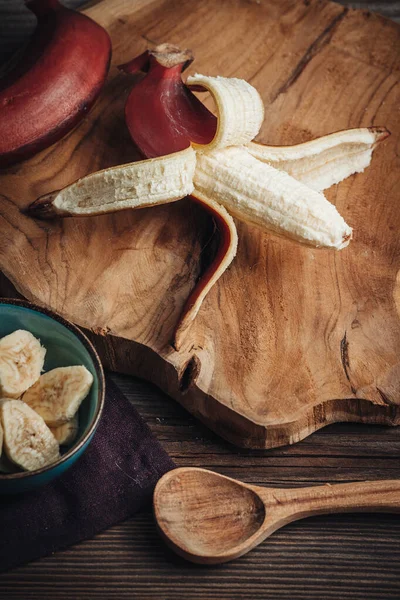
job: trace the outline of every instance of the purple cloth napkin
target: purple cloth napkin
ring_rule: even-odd
[[[49,554],[91,537],[114,524],[127,518],[144,506],[150,503],[155,485],[160,477],[175,466],[135,409],[111,380],[107,378],[105,408],[97,430],[88,449],[64,475],[36,491],[0,498],[0,572]]]

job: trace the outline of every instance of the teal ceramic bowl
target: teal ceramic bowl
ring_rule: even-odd
[[[99,358],[93,346],[84,334],[74,325],[53,312],[40,308],[25,301],[19,300],[0,299],[0,338],[18,329],[23,329],[29,331],[40,340],[47,350],[44,367],[45,371],[62,366],[83,365],[93,374],[93,383],[89,394],[82,403],[79,410],[79,430],[76,440],[71,447],[67,448],[58,461],[41,469],[31,472],[21,472],[9,474],[0,474],[0,495],[24,492],[47,483],[63,474],[79,458],[89,445],[99,422],[103,410],[105,389],[103,369]]]

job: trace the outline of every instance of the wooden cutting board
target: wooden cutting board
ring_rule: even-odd
[[[262,94],[267,112],[258,140],[279,145],[301,142],[339,129],[371,125],[386,125],[393,134],[375,153],[371,168],[331,189],[326,193],[355,231],[354,242],[341,252],[310,249],[260,232],[254,227],[238,224],[239,248],[235,261],[206,299],[179,354],[170,344],[173,328],[186,298],[209,258],[213,244],[213,221],[188,199],[171,205],[91,218],[39,223],[21,214],[19,210],[43,193],[61,187],[94,170],[138,158],[124,125],[123,106],[133,79],[112,68],[105,92],[87,119],[65,139],[26,163],[2,172],[0,179],[0,268],[4,274],[0,288],[3,295],[19,293],[30,300],[53,309],[88,330],[107,367],[146,378],[155,383],[223,437],[242,447],[267,448],[296,442],[326,424],[343,420],[396,425],[400,417],[400,275],[400,181],[399,107],[400,27],[368,11],[351,11],[331,2],[308,0],[164,0],[102,0],[85,11],[109,30],[114,46],[113,65],[124,62],[156,43],[169,42],[193,49],[196,59],[189,72],[240,77],[249,80]]]

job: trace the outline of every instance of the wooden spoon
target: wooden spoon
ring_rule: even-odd
[[[291,489],[283,489],[250,485],[204,469],[184,467],[168,472],[159,480],[154,493],[154,512],[160,533],[170,547],[184,558],[196,563],[211,564],[223,563],[245,554],[282,526],[297,519],[326,513],[347,512],[400,512],[400,481],[388,480],[340,484]]]

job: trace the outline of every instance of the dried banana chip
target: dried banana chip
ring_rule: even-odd
[[[34,471],[54,462],[60,458],[59,447],[57,441],[41,417],[22,400],[7,399],[0,404],[0,417],[4,434],[4,449],[8,459],[23,469],[29,471]]]
[[[76,413],[74,417],[69,421],[57,427],[50,428],[54,436],[60,445],[65,446],[72,444],[75,440],[77,436],[79,426],[79,422],[78,413]]]
[[[56,368],[42,375],[38,381],[23,395],[22,400],[28,404],[35,411],[42,416],[47,425],[53,427],[57,427],[71,420],[76,413],[83,399],[87,396],[93,381],[93,375],[83,366],[69,366]]]
[[[18,330],[0,339],[0,397],[14,398],[18,398],[39,379],[43,367],[46,350],[40,343],[30,332],[23,330]]]

